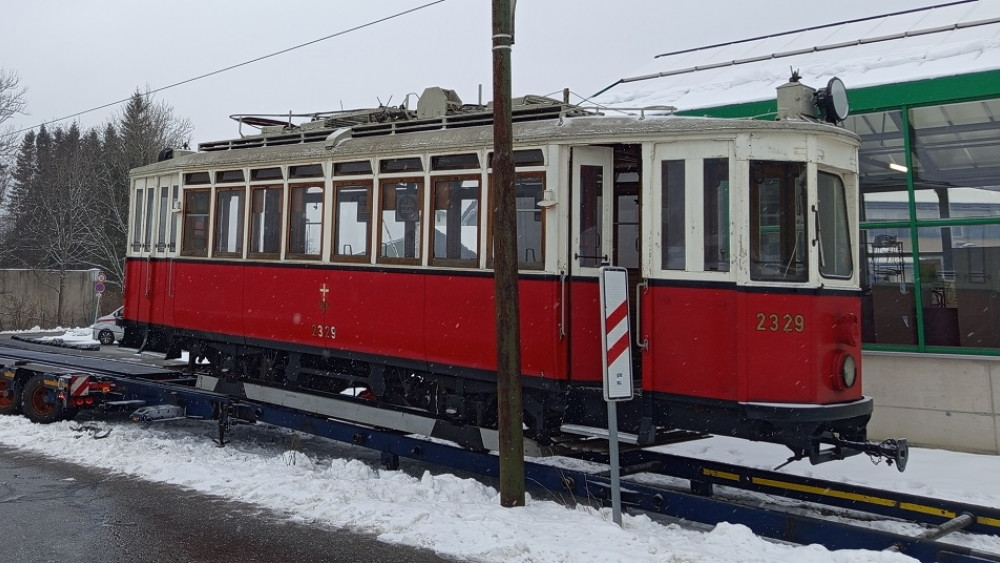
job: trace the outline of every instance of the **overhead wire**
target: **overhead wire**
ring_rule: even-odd
[[[434,0],[421,5],[322,37],[245,61],[164,86],[147,91],[145,95],[153,94],[210,77],[280,55],[327,40],[338,37],[428,8],[434,5],[442,3],[448,0]],[[17,135],[44,126],[60,122],[127,102],[132,96],[111,102],[35,125],[11,132],[10,135]]]

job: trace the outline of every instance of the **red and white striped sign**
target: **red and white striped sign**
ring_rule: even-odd
[[[601,267],[599,279],[602,317],[602,355],[604,371],[604,397],[607,402],[633,399],[631,340],[628,300],[628,284],[627,269],[614,267]]]
[[[75,375],[71,377],[70,390],[70,396],[76,397],[89,395],[89,385],[90,377],[82,375]]]

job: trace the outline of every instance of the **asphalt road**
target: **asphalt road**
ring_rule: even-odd
[[[234,563],[447,562],[430,551],[381,543],[369,536],[295,523],[253,506],[186,491],[182,489],[101,472],[0,447],[0,538],[0,561],[26,563]]]

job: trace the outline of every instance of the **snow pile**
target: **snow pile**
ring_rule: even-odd
[[[721,523],[708,533],[658,523],[645,516],[623,515],[623,529],[612,524],[610,510],[577,505],[571,509],[558,503],[530,498],[524,508],[502,509],[497,491],[477,481],[448,474],[434,475],[425,470],[419,478],[402,471],[377,470],[373,452],[269,427],[237,428],[231,444],[221,449],[211,440],[215,426],[195,422],[150,426],[119,422],[102,423],[113,430],[106,439],[92,440],[72,421],[40,426],[19,417],[0,417],[0,445],[11,447],[143,479],[167,483],[264,507],[299,521],[375,534],[383,541],[429,548],[445,556],[480,562],[569,562],[592,561],[631,563],[674,561],[707,562],[765,561],[862,563],[871,561],[898,562],[912,560],[899,554],[847,550],[832,552],[820,546],[795,547],[776,544],[757,537],[745,526]]]

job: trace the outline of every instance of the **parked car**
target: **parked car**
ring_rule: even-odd
[[[108,315],[100,317],[93,326],[93,338],[98,341],[103,345],[109,345],[121,340],[123,336],[123,328],[116,323],[122,315],[123,307],[120,307]]]

